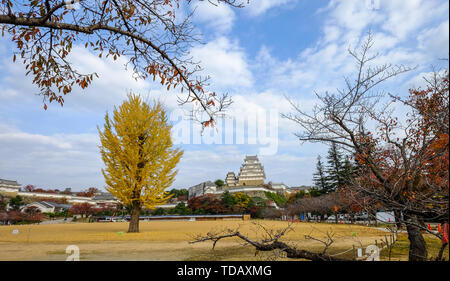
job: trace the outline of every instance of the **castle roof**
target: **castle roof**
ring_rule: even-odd
[[[255,160],[259,161],[257,155],[253,156],[246,156],[245,160]]]
[[[20,186],[17,181],[8,180],[4,179],[0,179],[0,184],[11,185]]]

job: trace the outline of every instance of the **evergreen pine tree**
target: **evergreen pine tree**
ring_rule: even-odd
[[[356,169],[355,165],[351,162],[348,155],[346,155],[345,158],[342,175],[344,183],[345,185],[351,184],[351,180],[355,173],[355,169]]]
[[[313,181],[315,185],[315,187],[323,193],[328,193],[329,191],[329,186],[325,172],[323,164],[322,165],[320,154],[317,158],[316,171],[313,175]]]
[[[329,184],[329,190],[335,190],[339,187],[345,185],[345,180],[343,175],[344,167],[341,151],[340,153],[338,146],[333,142],[328,152],[327,161],[328,167],[326,172],[328,173],[327,180]]]

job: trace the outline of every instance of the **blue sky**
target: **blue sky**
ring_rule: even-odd
[[[396,78],[385,84],[382,88],[403,96],[410,87],[423,85],[422,77],[431,71],[433,66],[439,69],[447,65],[439,58],[448,58],[449,40],[449,12],[448,1],[431,0],[385,1],[352,1],[253,0],[243,10],[221,5],[217,7],[203,3],[193,3],[197,7],[193,22],[203,35],[203,45],[193,46],[191,54],[201,62],[205,72],[211,76],[212,87],[220,92],[228,92],[235,102],[228,113],[229,120],[246,120],[256,112],[268,115],[272,112],[287,113],[292,111],[285,97],[290,97],[307,110],[315,104],[314,91],[333,91],[342,85],[343,77],[354,73],[354,63],[347,53],[347,48],[357,46],[370,29],[375,39],[374,51],[381,54],[377,62],[418,66],[414,71]],[[163,101],[174,117],[184,113],[176,101],[177,92],[168,92],[150,81],[134,81],[124,67],[125,57],[116,62],[100,59],[81,47],[76,45],[72,54],[73,63],[87,72],[97,71],[101,76],[85,91],[76,89],[67,99],[64,108],[52,103],[47,111],[43,110],[41,97],[35,95],[37,89],[25,75],[24,65],[12,62],[13,47],[6,38],[0,38],[0,178],[17,180],[22,184],[32,184],[45,188],[70,188],[78,190],[93,186],[101,188],[105,185],[101,173],[102,164],[98,150],[97,126],[102,126],[104,114],[123,101],[129,91],[137,92],[148,98],[157,98]],[[327,147],[319,144],[300,144],[293,134],[300,129],[294,124],[278,116],[276,120],[276,132],[264,142],[258,139],[255,144],[242,144],[235,142],[224,145],[212,144],[207,136],[221,133],[208,131],[202,144],[182,144],[174,137],[186,153],[178,166],[179,172],[173,188],[185,188],[207,180],[223,179],[228,171],[238,172],[245,155],[258,154],[266,171],[267,181],[283,182],[290,186],[310,185],[317,155],[326,155]],[[244,134],[247,143],[250,139],[248,131],[242,132],[235,128],[223,128],[222,133]],[[260,153],[267,143],[276,143],[276,152]],[[187,121],[173,121],[179,130],[193,126]],[[193,129],[190,139],[199,137],[199,130]]]

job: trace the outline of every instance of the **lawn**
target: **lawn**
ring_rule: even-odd
[[[140,223],[140,233],[126,233],[129,223],[79,223],[44,225],[26,225],[0,226],[0,260],[66,260],[66,246],[75,245],[80,248],[80,260],[266,260],[274,258],[274,253],[260,253],[255,255],[254,247],[242,246],[242,241],[233,238],[225,240],[219,242],[214,251],[210,242],[191,244],[187,243],[193,240],[196,235],[203,235],[211,231],[220,231],[226,229],[235,229],[239,227],[241,232],[254,239],[262,237],[263,232],[254,221],[249,221],[229,220],[231,221],[153,221]],[[305,223],[294,223],[291,230],[282,240],[288,242],[297,247],[313,251],[320,251],[324,248],[320,242],[304,238],[306,234],[321,239],[326,239],[327,233],[332,233],[335,241],[329,250],[329,254],[338,254],[352,248],[369,245],[381,240],[386,233],[377,229],[358,225]],[[267,229],[282,229],[287,226],[287,222],[275,221],[255,221]],[[353,250],[339,256],[344,257],[349,257],[353,256]]]
[[[409,252],[409,244],[408,235],[404,233],[399,235],[397,240],[392,249],[391,256],[391,261],[407,261]],[[440,239],[430,234],[424,234],[424,238],[427,245],[428,257],[430,260],[434,260],[437,257],[442,244]],[[389,260],[389,255],[387,249],[383,249],[381,253],[384,260]],[[444,252],[443,257],[447,262],[449,259],[449,247],[447,246]]]

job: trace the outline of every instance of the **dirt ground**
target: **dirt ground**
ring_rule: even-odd
[[[204,235],[211,231],[217,232],[227,229],[238,229],[253,239],[263,238],[263,231],[260,225],[267,229],[284,229],[289,223],[278,221],[243,221],[153,221],[140,223],[140,233],[126,233],[129,223],[80,223],[41,225],[24,225],[0,226],[0,260],[65,260],[70,255],[66,253],[66,248],[70,245],[76,245],[80,251],[80,260],[156,260],[168,261],[191,260],[269,260],[274,258],[276,253],[259,253],[255,255],[255,249],[250,246],[242,246],[242,241],[232,238],[220,241],[213,251],[211,242],[188,244],[198,235]],[[374,244],[375,240],[379,241],[386,233],[374,228],[361,226],[307,223],[292,223],[292,229],[282,240],[300,248],[319,251],[324,248],[320,242],[304,238],[306,234],[316,238],[327,238],[327,232],[333,233],[335,242],[329,251],[330,254],[342,252],[355,246]]]

